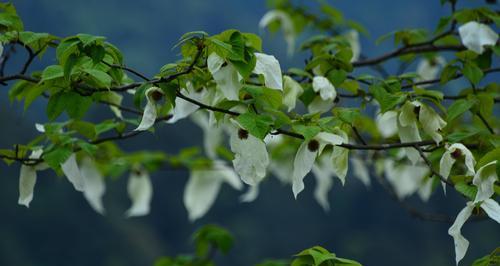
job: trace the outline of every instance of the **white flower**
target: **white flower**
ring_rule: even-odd
[[[294,160],[293,175],[293,183],[292,188],[295,199],[297,196],[304,188],[304,184],[303,180],[306,175],[310,172],[316,159],[316,157],[320,155],[325,146],[329,144],[334,145],[340,144],[344,142],[343,136],[331,133],[323,132],[319,132],[313,139],[308,141],[304,141],[299,147]]]
[[[432,194],[433,180],[432,178],[427,178],[423,180],[418,191],[418,194],[422,201],[427,202]]]
[[[420,60],[417,66],[416,72],[419,76],[418,81],[422,81],[433,80],[437,78],[440,70],[446,63],[445,59],[440,56],[438,56],[430,60],[426,58]]]
[[[223,136],[222,129],[214,124],[210,123],[209,118],[204,112],[199,111],[194,113],[191,117],[192,121],[196,124],[203,130],[204,142],[204,146],[205,154],[211,159],[217,159],[217,153],[216,151],[218,146],[221,145]]]
[[[384,172],[387,179],[389,183],[393,186],[396,193],[399,199],[403,199],[411,195],[417,191],[420,187],[422,183],[423,178],[428,175],[429,171],[428,167],[419,165],[398,164],[396,165],[395,161],[391,159],[384,159]]]
[[[35,123],[35,127],[37,131],[41,133],[45,133],[45,128],[43,124]]]
[[[475,173],[474,166],[476,162],[473,155],[467,147],[460,143],[456,143],[446,148],[446,150],[443,154],[440,161],[440,168],[439,173],[444,179],[448,179],[452,168],[456,160],[456,157],[465,156],[465,163],[467,170],[467,175],[474,175]],[[446,193],[446,184],[442,181],[443,188]]]
[[[321,99],[333,101],[336,98],[337,94],[336,90],[332,83],[325,77],[321,76],[315,76],[313,79],[312,87],[315,92],[319,92],[320,94]]]
[[[295,108],[297,98],[303,93],[303,89],[299,83],[294,80],[290,77],[285,75],[283,78],[284,84],[284,91],[283,104],[288,107],[288,112],[289,112]]]
[[[81,163],[81,174],[84,180],[85,184],[84,196],[93,209],[100,214],[104,214],[105,211],[103,206],[102,199],[106,189],[103,177],[97,168],[94,161],[89,157],[85,157]]]
[[[275,21],[279,21],[281,25],[284,35],[285,40],[288,46],[288,53],[289,55],[293,54],[294,50],[295,40],[295,32],[293,23],[289,15],[283,11],[277,10],[270,10],[262,17],[259,23],[259,28],[264,28],[271,23]]]
[[[370,177],[369,172],[367,167],[367,163],[360,158],[355,156],[354,156],[350,159],[351,165],[352,163],[353,175],[356,177],[366,186],[370,186],[371,180],[370,182]]]
[[[63,172],[66,176],[69,181],[73,184],[74,188],[78,191],[83,192],[85,188],[85,183],[78,166],[76,160],[76,156],[73,152],[65,162],[61,164],[61,168]]]
[[[331,156],[321,155],[318,159],[314,164],[312,168],[312,171],[314,175],[316,180],[316,184],[314,192],[314,197],[320,206],[326,211],[328,211],[330,207],[328,199],[328,193],[331,189],[333,185],[333,179],[332,177],[334,173],[331,164]]]
[[[183,99],[177,97],[175,100],[175,106],[173,110],[173,116],[166,122],[172,124],[178,121],[187,117],[193,113],[198,110],[199,106]],[[187,97],[197,101],[201,101],[203,95],[201,92],[197,92],[194,88],[191,82],[188,81],[186,84],[186,90],[184,90],[184,95]]]
[[[382,114],[378,113],[375,120],[377,127],[381,134],[384,138],[388,138],[394,135],[398,132],[398,128],[397,121],[398,113],[395,111],[388,111]]]
[[[319,96],[315,96],[317,97],[314,97],[313,101],[309,103],[308,107],[307,105],[308,111],[308,112],[312,114],[315,113],[324,113],[330,110],[334,107],[335,103],[332,101],[328,100],[324,100]]]
[[[494,193],[494,184],[498,179],[496,171],[496,167],[497,161],[495,160],[481,167],[475,174],[473,179],[473,183],[478,189],[476,196],[473,203],[477,203],[485,200],[491,197]]]
[[[265,143],[261,140],[252,135],[247,131],[243,129],[235,122],[236,126],[231,129],[230,138],[230,143],[231,151],[236,155],[233,161],[233,165],[236,171],[239,175],[244,183],[253,186],[258,184],[265,176],[267,167],[269,164],[269,158]]]
[[[188,212],[189,220],[193,221],[203,216],[210,208],[213,204],[221,187],[222,183],[226,182],[234,188],[238,190],[242,189],[242,184],[234,170],[226,166],[223,161],[213,161],[213,165],[208,169],[195,169],[191,171],[190,177],[185,187],[183,199],[186,208]]]
[[[359,39],[359,35],[358,31],[354,30],[348,30],[344,35],[348,42],[349,42],[351,49],[353,55],[350,61],[353,62],[357,61],[358,60],[361,53],[361,47]]]
[[[397,120],[398,126],[398,132],[401,142],[414,142],[421,141],[420,134],[418,130],[416,115],[414,110],[418,105],[414,102],[406,102],[401,109],[399,116]],[[415,164],[420,160],[420,155],[417,150],[411,147],[403,148],[407,156],[412,163]]]
[[[429,106],[422,104],[420,107],[419,117],[419,121],[422,126],[423,130],[438,144],[442,141],[443,138],[440,133],[440,130],[445,127],[447,123],[431,108]]]
[[[461,210],[457,216],[455,221],[448,231],[448,234],[453,237],[454,241],[456,258],[456,265],[462,260],[466,253],[469,246],[469,241],[463,237],[461,233],[461,229],[464,224],[471,215],[475,205],[472,201],[466,203],[465,208]],[[482,201],[479,206],[484,210],[487,215],[498,223],[500,223],[500,206],[495,200],[491,199],[487,199]]]
[[[132,202],[132,206],[125,212],[126,217],[141,216],[147,215],[149,213],[151,200],[153,195],[153,190],[150,178],[147,172],[143,170],[139,171],[133,170],[129,176],[127,188],[128,194]]]
[[[260,75],[261,73],[264,77],[266,87],[282,91],[283,89],[283,84],[281,70],[280,65],[278,61],[274,56],[261,53],[254,53],[256,60],[256,64],[253,73]]]
[[[225,98],[229,100],[239,100],[239,91],[242,86],[240,79],[241,79],[237,70],[231,63],[226,63],[225,67],[223,64],[225,63],[224,59],[219,56],[214,52],[209,55],[207,61],[208,69],[212,75],[217,84],[217,88],[221,91]]]
[[[468,49],[480,54],[484,53],[484,46],[489,45],[494,46],[498,39],[498,34],[494,31],[488,26],[484,24],[473,21],[471,21],[459,27],[458,31],[463,45]]]
[[[147,101],[146,107],[145,107],[141,121],[139,125],[134,131],[142,131],[147,130],[152,126],[153,126],[157,118],[156,101],[154,98],[157,94],[163,95],[164,94],[162,90],[160,88],[156,87],[152,87],[148,89],[147,89],[145,93]]]
[[[23,164],[20,169],[19,186],[19,195],[18,204],[28,207],[33,198],[35,183],[36,185],[37,175],[36,171],[48,169],[48,165],[45,163],[40,163],[35,165],[27,165]],[[28,158],[32,159],[39,159],[43,152],[43,149],[35,149]]]

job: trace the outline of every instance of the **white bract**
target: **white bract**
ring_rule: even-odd
[[[304,184],[303,180],[306,175],[310,172],[312,168],[317,156],[321,155],[321,153],[326,145],[338,145],[345,142],[343,136],[331,133],[324,132],[320,132],[311,140],[305,141],[300,145],[298,150],[294,159],[293,176],[293,181],[292,188],[295,199],[297,196],[304,188]],[[336,169],[340,172],[342,172],[342,169]],[[338,147],[334,147],[334,149]]]
[[[288,54],[290,55],[294,53],[295,37],[296,39],[294,27],[292,20],[288,14],[280,10],[270,10],[262,17],[259,23],[259,28],[264,28],[274,21],[279,21],[283,31],[285,40],[288,46]]]
[[[474,157],[470,151],[467,147],[460,143],[455,143],[449,146],[446,146],[446,150],[443,154],[440,161],[440,168],[439,173],[444,179],[448,179],[452,168],[456,160],[455,156],[465,156],[465,163],[467,170],[466,175],[474,175],[475,171],[474,167],[476,163]],[[443,189],[446,190],[446,184],[442,181]]]
[[[388,138],[394,135],[398,132],[398,125],[397,121],[398,113],[395,111],[388,111],[382,114],[378,113],[375,120],[378,129],[381,134],[384,138]]]
[[[385,176],[390,184],[393,186],[397,196],[399,199],[403,199],[411,195],[417,191],[421,187],[422,183],[424,177],[428,175],[429,171],[428,167],[421,165],[397,164],[394,160],[390,159],[385,159],[383,164]]]
[[[331,189],[333,185],[333,179],[332,177],[334,173],[331,164],[331,157],[324,154],[318,158],[318,160],[314,164],[312,168],[312,172],[314,175],[316,180],[316,184],[314,192],[314,197],[320,206],[326,211],[328,211],[330,207],[328,199],[328,193]]]
[[[456,260],[457,266],[460,261],[464,257],[469,245],[468,240],[463,237],[461,233],[461,229],[464,224],[471,215],[475,206],[481,207],[489,217],[499,223],[500,223],[500,205],[495,200],[490,198],[494,193],[494,183],[498,178],[496,171],[496,165],[497,161],[493,161],[481,167],[476,173],[473,180],[473,184],[479,189],[474,200],[467,202],[465,208],[461,210],[452,226],[448,229],[448,234],[453,237],[455,246]]]
[[[419,76],[418,81],[422,81],[433,80],[437,78],[440,70],[446,63],[445,59],[441,56],[437,56],[437,57],[430,59],[425,58],[420,60],[417,66],[416,72]]]
[[[242,85],[240,81],[240,77],[236,68],[230,63],[226,63],[225,60],[214,52],[209,55],[207,62],[207,66],[209,71],[212,75],[217,84],[217,88],[221,91],[225,98],[229,100],[239,100],[239,90],[241,89]]]
[[[183,99],[179,97],[176,97],[175,102],[175,106],[172,113],[174,115],[166,122],[172,124],[178,121],[187,117],[193,113],[198,110],[199,106]],[[202,95],[201,91],[197,92],[194,88],[191,82],[188,81],[186,84],[186,89],[180,92],[187,97],[194,100],[200,102],[202,99],[203,93]]]
[[[162,95],[164,94],[162,90],[160,88],[156,87],[152,87],[148,89],[145,92],[147,103],[144,109],[143,114],[141,121],[139,125],[134,131],[142,131],[147,130],[154,125],[155,122],[157,117],[156,102],[156,101],[153,97],[154,92],[155,93],[159,93]]]
[[[223,133],[221,128],[215,125],[210,123],[209,116],[202,112],[200,111],[194,113],[191,117],[192,121],[196,124],[203,130],[204,142],[203,142],[205,153],[210,159],[216,159],[217,157],[216,152],[217,148],[222,142]]]
[[[81,174],[84,180],[85,185],[85,189],[83,192],[84,196],[94,210],[103,215],[105,211],[103,206],[102,199],[106,189],[103,177],[97,168],[94,161],[90,157],[86,157],[82,159],[81,166]]]
[[[227,167],[223,161],[214,161],[210,169],[195,169],[191,171],[190,177],[185,187],[183,199],[186,208],[188,212],[189,220],[193,221],[205,215],[213,204],[219,192],[221,185],[225,182],[232,186],[235,189],[239,190],[242,188],[242,184],[239,178],[232,168]]]
[[[76,156],[73,152],[65,162],[61,164],[61,168],[63,172],[69,181],[73,184],[74,188],[78,191],[83,192],[85,188],[85,183],[78,166],[76,160]]]
[[[359,35],[358,31],[354,30],[348,30],[344,35],[350,45],[352,53],[353,54],[351,59],[350,62],[353,62],[358,60],[360,56],[361,52],[361,47],[359,39]]]
[[[19,181],[19,195],[18,204],[28,207],[33,198],[35,183],[36,185],[37,175],[36,171],[44,170],[48,168],[48,165],[44,163],[40,163],[35,165],[27,165],[23,164],[21,165]],[[39,159],[43,152],[42,148],[33,151],[29,157],[31,159]]]
[[[125,213],[126,217],[141,216],[147,215],[149,213],[151,200],[153,195],[153,190],[150,178],[148,173],[144,170],[138,171],[133,170],[130,175],[128,181],[127,189],[130,200],[131,199],[132,203],[131,207]]]
[[[259,186],[257,185],[255,186],[250,186],[246,192],[242,195],[240,196],[240,200],[241,202],[245,202],[247,203],[252,202],[258,197],[259,193]]]
[[[238,173],[244,183],[253,186],[257,185],[265,176],[267,167],[269,164],[269,158],[265,143],[260,139],[257,138],[241,128],[238,124],[234,122],[237,125],[231,129],[230,138],[230,147],[235,156],[232,162],[236,172]]]
[[[274,56],[261,53],[254,53],[256,60],[256,64],[253,73],[260,75],[260,74],[264,76],[265,84],[266,87],[282,91],[283,89],[283,84],[281,70],[279,62]]]
[[[482,54],[484,51],[484,46],[489,45],[494,46],[498,39],[498,34],[494,31],[487,25],[473,21],[471,21],[461,26],[460,26],[458,30],[462,43],[466,48],[479,54]]]
[[[303,92],[303,89],[300,84],[290,77],[285,75],[283,78],[284,86],[284,91],[283,104],[288,107],[288,112],[289,112],[295,108],[297,99]]]
[[[368,170],[367,165],[361,158],[354,156],[352,157],[351,157],[350,161],[352,165],[353,173],[353,175],[357,178],[366,186],[370,186],[371,181],[370,180],[370,175]]]
[[[319,91],[319,96],[316,96],[310,104],[309,102],[308,109],[309,113],[323,113],[331,109],[334,105],[334,101],[337,95],[336,89],[330,81],[326,77],[320,76],[314,76],[312,85],[313,89],[317,94]]]

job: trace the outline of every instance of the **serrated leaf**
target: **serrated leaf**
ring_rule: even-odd
[[[237,121],[251,134],[257,138],[262,139],[266,136],[270,129],[273,122],[272,117],[265,115],[260,115],[250,112],[242,114],[237,117]]]
[[[470,100],[463,99],[459,99],[454,102],[448,109],[447,114],[448,112],[447,121],[449,122],[453,121],[453,120],[461,115],[465,112],[469,110],[473,105],[474,107],[474,102]]]

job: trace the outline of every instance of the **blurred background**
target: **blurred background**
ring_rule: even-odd
[[[153,174],[154,192],[151,213],[146,217],[126,219],[123,214],[130,204],[126,191],[126,178],[109,182],[105,198],[106,216],[99,215],[90,208],[81,193],[75,191],[69,182],[47,171],[39,174],[34,199],[29,209],[17,204],[19,164],[8,167],[0,162],[0,266],[30,266],[89,265],[118,266],[150,265],[160,256],[193,252],[191,234],[203,224],[212,223],[224,226],[234,234],[236,242],[233,250],[226,256],[218,255],[216,259],[220,266],[237,265],[252,265],[267,258],[287,258],[301,250],[316,245],[322,245],[339,256],[354,259],[366,265],[454,265],[454,248],[452,239],[447,233],[449,225],[423,221],[413,218],[404,210],[374,181],[368,189],[356,179],[349,177],[344,188],[337,180],[330,194],[331,211],[326,214],[312,198],[314,179],[310,175],[306,180],[306,190],[294,201],[290,187],[281,185],[275,178],[262,184],[260,196],[253,203],[243,204],[238,201],[239,193],[225,185],[214,206],[205,217],[193,223],[189,222],[182,201],[182,193],[189,173],[185,171],[161,171]],[[108,40],[122,50],[127,65],[151,76],[164,64],[178,59],[179,51],[171,49],[183,33],[201,29],[213,35],[230,28],[261,34],[264,40],[264,52],[276,55],[284,69],[303,64],[304,55],[299,53],[291,57],[286,55],[286,44],[280,34],[273,36],[259,30],[258,21],[267,10],[265,1],[221,0],[144,1],[124,0],[36,0],[14,0],[15,4],[27,30],[65,36],[83,33],[106,36]],[[370,36],[362,36],[362,51],[369,56],[377,55],[392,48],[389,41],[378,47],[373,44],[375,39],[385,33],[402,28],[421,28],[434,29],[440,17],[448,14],[448,8],[441,6],[438,0],[356,1],[337,0],[329,2],[345,13],[345,17],[359,21],[369,30]],[[6,86],[0,90],[0,148],[7,148],[16,143],[25,143],[36,136],[34,122],[47,122],[44,112],[46,101],[39,99],[24,113],[21,104],[8,102]],[[174,125],[161,125],[155,134],[146,134],[119,144],[127,151],[150,149],[175,153],[183,147],[201,144],[201,132],[186,119]],[[462,265],[469,265],[471,261],[492,251],[499,243],[500,229],[493,221],[467,222],[462,233],[472,243]],[[466,202],[454,192],[445,197],[438,191],[426,205],[414,196],[408,201],[426,211],[446,213],[454,217]],[[52,62],[53,54],[47,53],[44,61],[33,65],[32,70]],[[102,109],[98,107],[89,112],[88,119],[99,119]],[[18,61],[25,55],[20,50]]]

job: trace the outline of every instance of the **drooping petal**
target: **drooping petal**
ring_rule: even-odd
[[[420,105],[419,120],[421,124],[424,131],[438,144],[442,141],[443,138],[440,133],[440,130],[445,127],[447,123],[431,108],[426,105]]]
[[[225,62],[223,58],[219,57],[216,53],[211,53],[208,59],[208,68],[214,79],[216,81],[217,87],[222,93],[226,99],[231,100],[239,100],[239,91],[242,86],[240,82],[240,78],[237,70],[232,64],[228,63],[224,66],[223,66]]]
[[[289,55],[293,54],[295,43],[295,32],[293,23],[291,17],[287,13],[280,10],[270,10],[262,17],[259,23],[259,28],[264,28],[271,23],[275,21],[279,21],[281,25],[284,35],[285,41],[287,42],[288,48],[287,50]]]
[[[315,92],[319,92],[320,94],[321,99],[327,101],[332,101],[336,99],[337,94],[336,90],[334,86],[326,77],[320,76],[315,76],[313,79],[312,87]]]
[[[18,204],[28,207],[33,198],[34,189],[36,182],[37,176],[35,168],[32,166],[22,164],[20,171],[19,188],[19,195]]]
[[[349,43],[351,48],[352,54],[353,54],[351,59],[350,62],[353,62],[358,60],[361,53],[361,47],[359,39],[359,35],[358,31],[354,30],[348,30],[344,35]]]
[[[285,75],[283,78],[284,84],[284,91],[283,104],[288,107],[288,112],[289,112],[295,108],[297,99],[303,92],[303,89],[299,83],[294,80],[290,77]]]
[[[157,117],[156,102],[152,95],[155,93],[159,93],[163,95],[164,94],[162,90],[160,88],[156,87],[152,87],[148,89],[145,92],[147,103],[144,109],[143,114],[141,121],[139,125],[134,131],[143,131],[147,130],[154,125],[155,122]]]
[[[252,202],[258,197],[259,193],[259,187],[258,185],[256,186],[250,186],[246,192],[240,197],[240,201],[242,202],[246,202],[247,203]]]
[[[193,221],[201,217],[206,214],[215,201],[221,186],[223,182],[227,182],[234,188],[238,190],[242,188],[242,184],[236,173],[230,168],[224,165],[223,161],[214,161],[212,167],[208,169],[196,169],[191,171],[191,174],[184,191],[183,200],[185,206],[188,212],[189,221]]]
[[[428,178],[424,180],[423,180],[422,184],[421,184],[419,189],[418,192],[419,197],[423,200],[421,201],[427,202],[429,199],[432,193],[432,190],[433,180],[434,179]]]
[[[500,205],[493,199],[487,199],[483,201],[480,206],[490,218],[494,220],[498,223],[500,223]]]
[[[469,241],[463,237],[461,233],[461,229],[464,224],[471,215],[473,210],[474,206],[471,202],[467,202],[467,205],[460,212],[457,216],[455,221],[448,231],[448,234],[453,237],[454,241],[456,258],[456,264],[458,264],[463,258],[469,246]]]
[[[495,160],[481,167],[476,173],[473,179],[473,183],[478,189],[476,196],[473,203],[477,203],[485,200],[491,197],[494,193],[494,184],[498,179],[496,171],[496,165],[497,161]]]
[[[324,113],[329,111],[333,108],[335,104],[333,101],[329,100],[323,100],[320,96],[316,96],[313,100],[313,101],[309,103],[308,108],[308,112],[312,114],[315,113]]]
[[[166,122],[172,124],[178,121],[187,117],[199,109],[199,106],[178,97],[175,100],[175,106],[172,113],[173,116]],[[195,90],[191,82],[187,82],[186,86],[185,95],[187,97],[194,100],[201,101],[202,93]]]
[[[427,175],[429,171],[428,167],[419,165],[415,165],[401,164],[396,165],[394,161],[395,160],[387,159],[384,162],[384,172],[387,179],[389,183],[393,186],[396,194],[400,200],[411,195],[416,192],[419,188],[422,182],[423,178]]]
[[[191,115],[191,119],[203,130],[204,142],[204,149],[206,154],[208,158],[213,159],[217,159],[217,153],[216,151],[218,146],[221,145],[223,136],[221,128],[210,124],[209,117],[204,113],[198,111]]]
[[[394,135],[398,132],[397,120],[398,114],[396,111],[388,111],[382,114],[377,114],[376,119],[376,123],[377,127],[381,134],[384,138],[388,138]]]
[[[253,73],[258,74],[262,74],[264,77],[266,87],[282,91],[283,89],[283,84],[281,70],[279,62],[274,56],[261,53],[253,53],[256,57],[256,64]]]
[[[332,167],[333,171],[338,178],[339,178],[343,186],[345,183],[345,179],[347,174],[348,168],[348,156],[349,150],[345,148],[337,146],[335,146],[331,155]]]
[[[309,150],[308,146],[308,142],[304,141],[300,146],[298,150],[294,159],[293,175],[293,181],[292,188],[295,199],[299,193],[304,189],[304,184],[303,179],[311,170],[315,161],[318,152]]]
[[[247,132],[246,138],[239,135],[239,127],[234,127],[231,132],[230,137],[230,143],[231,151],[236,155],[233,161],[233,165],[236,171],[240,176],[243,182],[252,186],[257,185],[265,176],[267,167],[269,164],[269,158],[265,143]]]
[[[85,188],[84,186],[85,184],[79,168],[76,161],[76,156],[73,152],[68,159],[63,163],[61,164],[61,168],[63,172],[66,176],[69,181],[73,184],[74,188],[78,191],[83,192]]]
[[[441,56],[437,56],[437,57],[430,59],[425,58],[420,60],[417,66],[416,72],[419,76],[420,77],[415,80],[419,81],[422,81],[433,80],[437,78],[440,70],[446,63],[445,59]]]
[[[314,139],[318,141],[320,145],[319,146],[318,154],[321,154],[326,145],[331,145],[333,146],[348,142],[347,136],[345,132],[338,130],[337,134],[326,132],[321,132],[317,134],[314,138]]]
[[[333,172],[329,164],[331,165],[330,156],[322,155],[318,160],[312,167],[312,171],[316,179],[316,184],[314,192],[314,197],[320,206],[326,211],[328,211],[330,207],[328,199],[328,193],[331,189],[333,185],[333,177],[332,179]]]
[[[132,171],[129,177],[128,182],[127,189],[130,200],[131,199],[132,203],[131,207],[125,213],[126,217],[143,216],[148,214],[150,210],[150,205],[153,194],[153,190],[150,178],[146,171],[139,171],[141,172]]]
[[[450,146],[446,148],[446,150],[443,154],[440,161],[440,169],[439,171],[440,175],[444,177],[444,179],[448,179],[449,175],[450,175],[451,169],[454,164],[456,160],[451,155],[459,151],[461,155],[465,156],[465,162],[467,170],[467,175],[474,175],[475,173],[474,165],[476,164],[474,157],[470,151],[467,147],[460,143],[455,143]],[[442,181],[442,186],[446,194],[446,184]]]
[[[494,31],[487,25],[473,21],[471,21],[459,27],[458,31],[463,45],[469,49],[481,55],[484,51],[484,45],[490,45],[494,46],[498,39],[498,34]]]
[[[84,196],[92,208],[97,212],[103,215],[105,211],[103,206],[102,199],[106,189],[103,177],[97,168],[93,160],[89,157],[85,157],[81,163],[81,175],[83,176],[85,184]]]
[[[417,125],[416,123],[406,126],[402,126],[402,125],[398,123],[398,132],[401,142],[416,142],[421,141],[421,140]],[[416,164],[420,159],[420,155],[418,151],[411,147],[407,147],[409,148],[404,148],[404,150],[407,156],[412,163],[412,164]]]
[[[370,182],[370,177],[368,169],[366,164],[364,161],[357,157],[354,156],[350,158],[350,163],[351,161],[353,171],[353,175],[357,178],[366,186],[370,186],[371,180]]]

